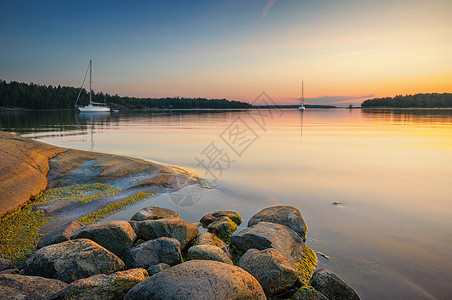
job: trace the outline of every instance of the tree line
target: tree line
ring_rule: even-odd
[[[415,107],[424,108],[448,108],[452,107],[452,93],[426,93],[424,94],[406,95],[404,96],[400,95],[393,97],[377,98],[366,100],[360,104],[363,107],[379,107],[402,108],[417,108]]]
[[[74,107],[80,88],[64,86],[49,86],[30,83],[20,83],[15,81],[7,82],[0,79],[0,107],[9,107],[31,109],[70,109]],[[107,93],[95,93],[93,90],[92,97],[92,101],[97,102],[104,102],[112,106],[116,107],[120,106],[129,109],[160,108],[172,108],[176,109],[181,108],[187,109],[202,108],[249,108],[253,106],[249,103],[238,101],[222,99],[190,98],[179,97],[149,98],[121,97],[117,95],[110,95]],[[78,104],[83,105],[88,104],[89,100],[89,93],[82,88]]]

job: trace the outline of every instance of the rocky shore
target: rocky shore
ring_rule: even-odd
[[[113,185],[121,188],[121,192],[107,199],[109,203],[113,203],[141,192],[154,193],[173,191],[180,188],[180,182],[184,182],[186,185],[198,183],[199,179],[190,171],[174,166],[162,164],[156,162],[115,155],[76,150],[59,147],[43,143],[9,133],[0,131],[0,218],[16,211],[47,189],[65,187],[80,184],[88,184],[99,183]],[[73,202],[63,202],[67,206]],[[106,199],[100,199],[104,204]],[[57,226],[67,220],[62,220]],[[71,209],[80,210],[79,207]]]
[[[104,217],[127,205],[162,192],[171,192],[191,184],[203,184],[194,174],[181,168],[133,158],[61,148],[41,143],[0,131],[0,288],[0,299],[359,299],[358,294],[335,274],[323,269],[316,270],[317,256],[306,244],[307,227],[299,210],[289,206],[276,206],[263,209],[249,219],[246,228],[237,230],[243,219],[236,211],[217,211],[201,216],[199,222],[191,223],[181,219],[175,210],[150,206],[139,211],[128,221],[101,221]]]
[[[317,259],[315,254],[305,243],[307,228],[300,213],[296,208],[288,206],[277,206],[264,209],[256,214],[249,220],[247,228],[236,231],[243,219],[235,211],[219,211],[206,215],[197,223],[193,224],[180,219],[175,211],[157,207],[146,207],[135,214],[130,221],[118,221],[100,222],[86,226],[70,224],[54,230],[43,237],[39,243],[39,249],[32,254],[21,269],[10,269],[8,260],[0,259],[0,298],[5,299],[302,299],[360,299],[357,293],[335,274],[323,269],[315,270]]]

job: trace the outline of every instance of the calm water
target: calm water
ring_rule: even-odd
[[[262,208],[276,204],[292,205],[300,209],[309,228],[307,244],[312,248],[329,256],[329,260],[319,256],[319,265],[337,273],[354,287],[364,299],[450,299],[452,292],[452,110],[379,111],[341,110],[311,110],[301,113],[296,110],[245,111],[164,112],[154,113],[123,113],[100,115],[84,115],[73,112],[29,112],[0,114],[0,128],[56,145],[73,148],[133,156],[182,166],[195,170],[216,188],[212,190],[187,190],[196,194],[191,200],[179,203],[176,199],[164,196],[149,200],[117,215],[116,218],[127,218],[141,206],[155,204],[175,209],[188,221],[197,221],[204,213],[218,209],[235,209],[246,219]]]

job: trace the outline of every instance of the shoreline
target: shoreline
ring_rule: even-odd
[[[33,252],[40,238],[48,232],[72,222],[78,222],[87,225],[109,216],[130,205],[162,193],[171,193],[189,185],[198,184],[206,188],[205,183],[194,173],[184,168],[136,158],[71,149],[54,146],[12,134],[0,131],[0,253],[7,258],[20,263]]]

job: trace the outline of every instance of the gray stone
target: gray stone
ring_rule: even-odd
[[[21,274],[26,275],[42,276],[42,277],[58,279],[65,282],[69,282],[99,274],[110,274],[116,271],[123,269],[124,263],[115,255],[91,240],[85,239],[69,240],[62,243],[46,246],[36,251],[26,262]]]
[[[12,268],[14,269],[8,269],[1,271],[0,270],[0,274],[19,274],[19,269],[18,269]]]
[[[155,238],[166,237],[173,238],[177,239],[180,243],[182,250],[196,237],[199,232],[198,227],[190,223],[178,218],[164,218],[166,219],[150,220],[140,221],[136,222],[134,226],[138,228],[137,234],[139,238],[146,240],[157,239]]]
[[[39,249],[43,247],[48,245],[60,243],[69,240],[71,235],[78,229],[84,225],[77,220],[74,220],[48,233],[41,238],[37,245],[38,250]]]
[[[211,214],[217,218],[219,218],[225,216],[229,217],[232,221],[238,225],[240,225],[243,221],[242,217],[236,212],[234,211],[217,211]]]
[[[304,242],[298,234],[286,226],[274,223],[261,222],[252,227],[247,228],[235,233],[231,238],[231,246],[235,247],[244,254],[249,249],[253,249],[263,250],[269,248],[273,248],[279,250],[285,257],[297,261],[301,261],[303,254],[303,249],[305,246]]]
[[[11,261],[7,259],[3,258],[0,257],[0,271],[6,270],[6,269],[10,268],[11,265]]]
[[[268,222],[284,225],[290,228],[300,235],[303,239],[304,242],[306,238],[307,226],[303,219],[301,214],[299,210],[294,207],[288,206],[273,206],[262,210],[253,216],[251,218],[248,223],[248,227],[251,227],[263,221]]]
[[[137,212],[131,219],[131,220],[138,221],[149,220],[153,220],[165,218],[175,218],[179,217],[179,214],[173,210],[170,209],[151,206],[144,208]]]
[[[267,299],[258,281],[247,272],[240,268],[235,266],[214,261],[207,261],[193,260],[175,266],[156,274],[132,288],[125,296],[124,300],[145,299],[182,299],[187,300],[210,299],[221,300],[258,299]]]
[[[131,247],[136,238],[136,234],[129,222],[125,221],[111,221],[109,222],[102,222],[80,228],[72,234],[71,239],[77,239],[84,238],[92,240],[108,250],[119,256],[123,254],[125,250]]]
[[[187,258],[190,260],[210,260],[217,261],[233,265],[231,258],[226,255],[220,248],[212,245],[196,245],[198,246],[193,246],[189,248],[187,254]]]
[[[169,265],[174,265],[182,262],[182,258],[179,241],[175,239],[163,237],[157,239],[145,242],[127,250],[122,257],[128,269],[129,268],[148,268],[153,265],[161,263],[165,263]]]
[[[310,283],[312,286],[314,288],[329,299],[332,300],[359,300],[360,298],[356,291],[336,275],[324,269],[320,269],[315,271],[313,275]]]
[[[229,253],[228,247],[222,240],[215,235],[209,232],[205,232],[198,235],[193,242],[193,246],[202,245],[210,245],[219,247],[229,258],[231,258],[230,251]]]
[[[305,285],[298,289],[296,293],[291,296],[290,300],[327,300],[329,299],[309,285]]]
[[[162,271],[171,267],[170,265],[163,263],[158,263],[160,264],[153,265],[148,268],[147,271],[149,275],[150,276],[154,275]]]
[[[208,226],[208,231],[216,235],[221,238],[228,238],[235,232],[237,228],[237,224],[232,221],[229,217],[225,216],[218,218],[210,224]]]
[[[305,245],[301,237],[294,231],[286,226],[274,223],[261,222],[251,228],[247,228],[235,233],[231,238],[231,242],[230,247],[238,251],[237,255],[244,253],[249,249],[253,249],[263,250],[269,248],[273,248],[281,252],[283,256],[296,264],[299,271],[299,277],[302,282],[306,283],[311,277],[311,275],[315,267],[317,260],[315,253]]]
[[[67,284],[58,280],[34,276],[26,276],[14,274],[5,274],[0,276],[0,299],[13,299],[36,300],[45,300],[49,299],[51,295],[66,287]]]
[[[256,278],[263,288],[266,295],[269,296],[274,296],[285,292],[292,288],[297,281],[298,277],[298,268],[294,263],[283,256],[278,250],[271,248],[260,251],[256,249],[249,249],[240,259],[237,265],[248,272]]]
[[[78,280],[73,282],[69,285],[52,296],[52,300],[99,300],[121,300],[130,289],[137,284],[148,278],[148,272],[144,269],[131,269],[129,270],[116,272],[108,276],[101,274],[92,276],[88,278]]]

